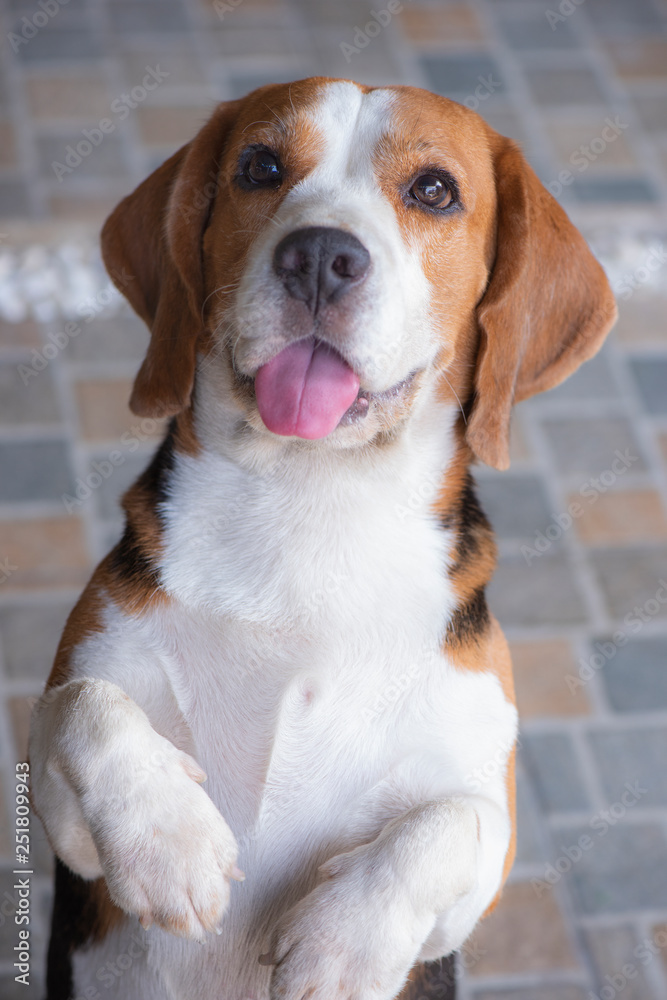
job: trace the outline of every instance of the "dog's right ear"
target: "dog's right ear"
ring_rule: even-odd
[[[219,186],[219,164],[226,138],[237,113],[237,101],[220,105],[196,137],[163,164],[117,206],[104,225],[101,238],[104,261],[113,281],[151,330],[150,346],[135,381],[130,401],[131,410],[140,416],[161,417],[175,415],[189,404],[194,382],[197,342],[203,330],[203,285],[202,240]]]

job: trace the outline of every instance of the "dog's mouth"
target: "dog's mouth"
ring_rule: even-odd
[[[259,368],[255,376],[255,395],[260,416],[266,427],[275,434],[313,440],[326,437],[340,425],[347,425],[362,419],[368,412],[371,400],[384,401],[402,393],[412,381],[414,374],[384,392],[373,394],[361,389],[359,377],[344,358],[330,345],[314,337],[309,337],[292,343]]]

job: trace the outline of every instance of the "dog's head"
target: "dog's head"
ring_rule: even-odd
[[[219,384],[242,421],[264,435],[273,432],[345,446],[366,442],[402,424],[428,393],[459,401],[466,414],[466,441],[481,460],[497,467],[507,467],[511,404],[559,383],[597,350],[615,317],[615,305],[603,271],[561,208],[542,186],[515,144],[490,129],[477,114],[447,99],[410,87],[367,88],[350,82],[316,79],[260,88],[244,99],[221,104],[201,131],[118,206],[105,225],[102,238],[105,261],[112,275],[132,275],[121,289],[152,331],[150,347],[135,384],[130,406],[140,415],[173,415],[190,405],[199,356],[217,366]]]

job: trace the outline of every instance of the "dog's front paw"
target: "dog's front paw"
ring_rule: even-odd
[[[236,866],[237,846],[231,830],[199,783],[205,780],[205,774],[192,758],[159,736],[138,774],[109,775],[109,782],[101,804],[99,794],[88,805],[89,824],[112,899],[126,912],[138,915],[145,928],[154,923],[173,934],[202,941],[206,933],[217,929],[229,901],[229,878],[242,879],[243,875]]]
[[[379,865],[368,848],[364,847],[333,859],[320,869],[329,877],[285,915],[274,932],[270,951],[259,960],[275,966],[270,989],[270,1000],[389,1000],[397,995],[434,923],[435,915],[415,912],[403,885],[397,883],[388,867]]]

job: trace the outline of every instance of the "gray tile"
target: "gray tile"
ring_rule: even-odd
[[[563,473],[580,473],[583,477],[598,476],[611,470],[619,453],[624,457],[626,471],[618,474],[626,477],[647,468],[630,420],[620,417],[591,419],[546,419],[541,422],[551,447],[558,470]],[[615,468],[620,469],[622,461],[618,461]]]
[[[581,623],[586,620],[585,606],[572,572],[564,554],[549,551],[528,565],[523,557],[512,556],[500,559],[498,568],[488,589],[489,605],[504,626],[531,626]]]
[[[4,469],[0,482],[0,502],[11,503],[26,501],[39,501],[60,500],[63,493],[73,491],[73,481],[67,444],[63,441],[4,442],[0,443],[0,468]]]
[[[9,180],[0,180],[0,218],[9,218],[24,217],[30,215],[30,204],[26,185],[23,181]]]
[[[114,131],[104,135],[96,147],[81,132],[62,137],[42,136],[37,139],[40,168],[40,173],[44,178],[54,182],[65,191],[75,188],[80,179],[99,177],[117,178],[127,173],[123,143],[118,130],[118,122]],[[110,112],[109,121],[113,121],[113,116]],[[54,163],[61,165],[54,168]]]
[[[581,836],[588,836],[594,841],[592,845],[563,877],[570,888],[576,911],[586,914],[622,913],[637,909],[662,909],[667,898],[667,866],[665,862],[667,847],[664,831],[658,824],[631,824],[611,826],[597,814],[593,821],[599,826],[563,827],[558,831],[557,842],[567,845],[577,844]]]
[[[604,348],[594,358],[584,364],[571,376],[558,386],[550,390],[539,398],[547,401],[605,399],[618,399],[619,391],[607,359],[607,352]]]
[[[72,606],[70,601],[44,604],[11,604],[0,607],[0,640],[6,672],[9,677],[20,680],[33,679],[45,681],[50,671],[62,630]]]
[[[132,455],[122,451],[123,463],[115,467],[112,475],[104,481],[95,494],[95,502],[98,515],[104,520],[117,522],[123,515],[120,506],[120,500],[123,494],[136,479],[149,463],[149,457]],[[100,460],[106,460],[108,455],[101,453],[96,457]]]
[[[482,506],[498,535],[504,538],[521,539],[532,539],[537,531],[543,531],[549,522],[551,514],[546,493],[542,479],[537,475],[504,473],[496,476],[485,474],[477,477],[477,492]]]
[[[49,364],[40,351],[33,351],[23,364],[0,364],[0,424],[15,425],[29,423],[51,423],[58,422],[60,418],[49,367],[41,367]]]
[[[69,26],[61,31],[56,25],[43,29],[18,50],[18,56],[26,63],[89,61],[97,60],[103,53],[98,40],[91,31],[84,27],[75,27]]]
[[[110,23],[115,30],[132,34],[136,32],[144,32],[157,33],[183,31],[188,29],[190,25],[182,3],[171,0],[163,0],[159,3],[136,2],[136,0],[114,0],[106,6],[109,13]]]
[[[610,989],[610,981],[614,983],[624,1000],[645,1000],[653,995],[651,983],[647,978],[642,963],[637,960],[638,940],[631,926],[619,926],[610,928],[588,929],[583,931],[584,937],[588,952],[592,957],[597,978],[598,990]],[[621,971],[624,966],[629,966],[635,970],[631,977],[626,977]]]
[[[490,55],[481,52],[464,55],[453,53],[443,56],[423,56],[420,61],[427,80],[428,89],[463,102],[470,95],[474,96],[476,88],[488,81],[493,93],[500,93],[505,89],[502,76],[496,62]]]
[[[667,359],[663,356],[650,357],[637,358],[630,360],[630,367],[636,381],[645,409],[652,415],[667,415]]]
[[[523,761],[522,754],[518,753],[517,758],[516,776],[517,786],[517,797],[516,801],[517,815],[517,837],[516,858],[518,862],[527,863],[541,863],[544,859],[544,852],[540,837],[540,813]]]
[[[623,622],[625,631],[630,634],[640,631],[646,621],[661,620],[667,617],[667,605],[662,600],[662,581],[667,580],[667,547],[656,544],[650,547],[636,547],[619,550],[606,550],[590,551],[588,557],[593,567],[610,614],[615,621]]]
[[[609,803],[620,803],[624,795],[628,802],[627,786],[636,787],[637,802],[633,800],[630,809],[637,803],[642,807],[667,806],[667,730],[663,728],[646,728],[627,731],[615,731],[590,733],[588,738],[597,762]]]
[[[633,100],[641,121],[644,128],[651,132],[667,132],[667,101],[663,95],[633,94]]]
[[[558,734],[524,735],[522,753],[528,773],[531,775],[537,795],[543,808],[548,812],[586,809],[590,807],[590,801],[581,779],[581,769],[569,736]]]
[[[242,97],[256,89],[271,83],[289,83],[295,78],[292,70],[275,71],[269,70],[265,73],[234,74],[230,79],[227,87],[226,96],[230,99],[236,99]]]
[[[667,638],[661,637],[633,639],[626,645],[618,647],[608,637],[602,640],[604,656],[605,650],[616,649],[615,655],[609,657],[601,673],[610,703],[618,711],[646,711],[667,709]]]
[[[535,986],[525,990],[518,988],[503,989],[499,988],[491,990],[485,989],[473,993],[474,1000],[589,1000],[590,994],[586,994],[576,986],[564,985]]]
[[[659,195],[648,179],[639,176],[619,177],[575,178],[568,190],[582,203],[610,203],[614,205],[631,203],[636,204],[650,203],[659,201]]]
[[[27,1000],[26,988],[23,984],[16,982],[12,975],[7,974],[5,975],[0,975],[0,996],[5,1000]],[[15,926],[8,922],[7,924],[13,937],[12,943],[7,943],[6,951],[3,947],[3,954],[10,954],[15,943]],[[38,983],[32,975],[30,982],[34,997],[40,996]],[[33,964],[37,967],[36,963]]]
[[[596,30],[602,33],[614,33],[619,32],[625,37],[635,31],[644,32],[648,29],[664,29],[666,24],[665,16],[661,17],[656,6],[652,4],[650,0],[633,0],[631,9],[628,8],[627,0],[586,0],[586,11]]]
[[[591,69],[583,67],[569,67],[566,73],[560,68],[542,67],[538,69],[529,68],[524,71],[534,99],[541,105],[560,105],[592,103],[606,103],[606,97]]]
[[[511,48],[518,52],[541,50],[557,50],[570,49],[578,44],[577,39],[568,20],[557,22],[556,27],[552,28],[546,15],[546,9],[539,8],[532,16],[512,17],[508,16],[500,17],[497,21],[500,32]]]

